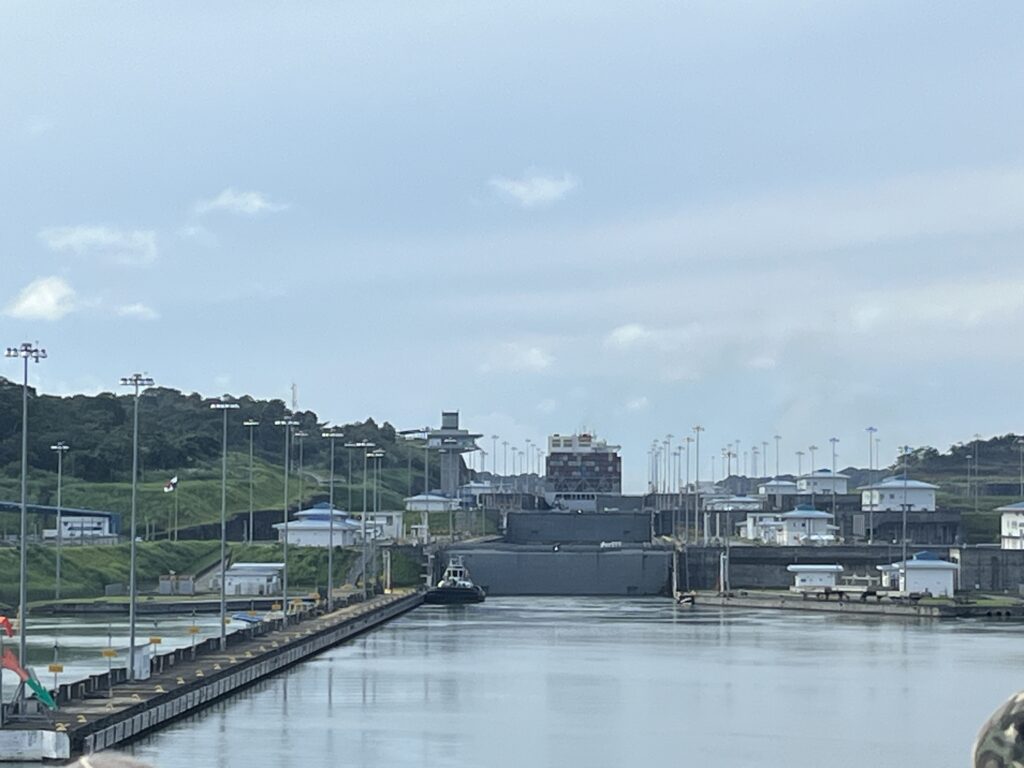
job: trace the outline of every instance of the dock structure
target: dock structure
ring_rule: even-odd
[[[194,712],[245,687],[379,625],[422,604],[422,591],[406,590],[356,603],[329,613],[297,622],[275,619],[229,635],[228,649],[220,651],[218,637],[195,648],[182,648],[153,658],[151,678],[133,683],[123,682],[123,673],[111,679],[104,675],[61,686],[57,693],[59,707],[48,726],[32,725],[0,731],[0,736],[11,744],[0,743],[0,759],[11,759],[10,752],[20,752],[20,759],[59,759],[78,754],[88,754],[120,745]],[[29,754],[25,751],[39,750],[39,754]]]

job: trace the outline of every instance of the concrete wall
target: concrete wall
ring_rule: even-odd
[[[515,544],[527,544],[582,543],[597,544],[601,542],[646,543],[651,541],[651,516],[642,512],[607,512],[597,513],[551,512],[520,513],[509,512],[507,522],[506,541]]]
[[[509,546],[453,548],[449,552],[463,557],[475,583],[483,587],[489,595],[610,595],[631,596],[668,594],[671,553],[668,549],[639,548],[603,549],[595,546],[565,545],[554,551],[553,547]]]
[[[70,741],[66,733],[60,733],[50,730],[24,730],[6,729],[0,731],[0,762],[40,762],[45,759],[66,759],[70,757]]]

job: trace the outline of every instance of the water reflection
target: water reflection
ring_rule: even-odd
[[[1022,626],[953,622],[886,622],[850,617],[755,612],[679,611],[664,600],[540,599],[503,598],[465,609],[423,608],[142,741],[133,750],[163,768],[198,765],[533,766],[660,764],[699,766],[768,766],[965,765],[973,734],[995,706],[1024,683],[1014,672],[1020,666]]]

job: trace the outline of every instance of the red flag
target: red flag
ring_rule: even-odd
[[[14,633],[12,624],[8,617],[0,615],[0,628],[2,628],[8,637],[13,637]]]
[[[14,672],[22,681],[26,681],[30,679],[28,672],[22,667],[10,649],[6,649],[3,654],[1,666]]]

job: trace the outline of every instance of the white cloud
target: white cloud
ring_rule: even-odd
[[[101,225],[92,226],[58,227],[44,229],[39,234],[40,239],[52,250],[59,252],[70,252],[80,256],[97,257],[114,263],[128,265],[149,264],[157,258],[156,232],[145,230],[121,230]]]
[[[571,174],[563,173],[561,177],[546,176],[539,173],[529,171],[520,178],[511,178],[500,176],[492,177],[488,183],[494,189],[518,202],[524,209],[552,204],[562,199],[578,186],[578,182]]]
[[[56,276],[38,278],[23,289],[15,300],[9,304],[5,311],[8,316],[24,320],[58,320],[75,309],[75,291],[64,279]]]
[[[648,398],[645,396],[640,396],[629,399],[625,404],[626,410],[635,412],[646,409],[649,404]]]
[[[116,312],[119,316],[126,317],[133,317],[148,320],[154,320],[159,318],[159,313],[151,307],[141,303],[134,303],[117,307]]]
[[[554,412],[557,408],[557,403],[554,399],[546,398],[536,405],[536,410],[540,412],[540,413],[549,414]]]
[[[512,342],[499,345],[480,366],[479,371],[486,373],[496,371],[527,372],[538,372],[548,369],[552,364],[554,360],[552,355],[539,347]]]
[[[218,241],[216,235],[204,226],[196,224],[191,224],[180,227],[177,232],[178,237],[184,240],[192,240],[207,246],[211,246],[216,245]]]
[[[608,335],[605,341],[606,345],[623,349],[632,347],[643,344],[651,339],[653,335],[651,331],[644,326],[638,323],[630,323],[615,328]]]
[[[262,193],[257,191],[241,191],[230,187],[225,189],[214,198],[198,201],[195,207],[196,211],[201,214],[217,211],[223,211],[250,216],[256,215],[267,212],[275,212],[284,210],[288,208],[287,204],[274,202]]]

